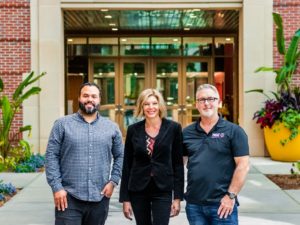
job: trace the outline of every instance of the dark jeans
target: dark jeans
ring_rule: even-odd
[[[55,212],[55,225],[104,225],[108,214],[109,206],[109,198],[104,197],[100,202],[94,202],[82,201],[75,198],[68,194],[67,196],[68,208],[63,211],[58,211],[56,207]]]
[[[137,225],[168,225],[169,223],[170,214],[172,199],[172,191],[167,192],[159,190],[155,184],[155,182],[151,180],[149,184],[146,189],[140,192],[130,192],[130,199],[133,211]]]
[[[220,205],[219,203],[215,204],[202,205],[192,204],[187,203],[186,206],[186,214],[190,225],[238,225],[238,216],[237,205],[235,205],[232,213],[230,216],[229,214],[227,218],[220,219],[217,213],[218,209]]]

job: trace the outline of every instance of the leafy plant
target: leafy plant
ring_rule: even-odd
[[[286,139],[280,141],[283,146],[289,141],[294,139],[299,133],[300,121],[299,117],[300,111],[300,92],[299,87],[293,88],[291,84],[292,77],[296,70],[299,62],[300,52],[298,49],[300,38],[300,29],[297,30],[291,40],[287,48],[285,46],[286,42],[284,36],[283,24],[281,16],[277,13],[273,13],[273,19],[276,26],[276,39],[278,52],[283,56],[283,60],[282,64],[279,68],[269,67],[260,67],[254,72],[262,72],[271,71],[275,73],[275,82],[277,86],[276,92],[272,92],[274,97],[272,98],[261,89],[257,89],[246,91],[246,93],[255,92],[261,93],[267,97],[264,106],[259,110],[254,113],[253,119],[257,119],[257,123],[259,123],[262,128],[267,127],[272,128],[273,124],[277,122],[283,122],[285,127],[287,127],[291,132],[290,136]]]
[[[295,175],[299,175],[300,173],[300,161],[292,163],[292,167],[290,171],[291,173],[291,174]]]
[[[30,124],[19,128],[18,132],[13,132],[11,128],[17,112],[19,112],[23,102],[31,96],[33,95],[40,94],[41,88],[35,86],[31,88],[31,85],[45,75],[45,73],[35,76],[34,72],[31,72],[18,86],[14,92],[10,101],[8,96],[3,93],[5,87],[2,79],[0,78],[0,117],[0,165],[1,163],[0,169],[3,169],[16,166],[16,163],[22,159],[27,159],[31,156],[30,146],[28,142],[21,138],[21,134],[26,131],[30,133],[27,134],[30,135],[31,128]]]
[[[12,196],[16,193],[16,189],[11,183],[7,184],[2,181],[4,180],[0,180],[0,206],[2,206],[7,199],[6,197],[7,195]]]
[[[19,164],[15,167],[15,172],[23,173],[30,172],[35,172],[39,169],[43,167],[44,167],[45,161],[45,157],[39,154],[34,155],[33,153],[30,158],[27,160]]]
[[[4,180],[0,180],[0,193],[3,194],[7,194],[12,196],[15,192],[16,194],[16,188],[10,183],[7,184],[2,181]]]

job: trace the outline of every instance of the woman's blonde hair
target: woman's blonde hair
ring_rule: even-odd
[[[160,92],[155,89],[149,89],[146,89],[141,92],[137,100],[137,107],[135,112],[135,116],[138,117],[143,117],[144,115],[143,107],[145,102],[149,97],[153,96],[158,100],[159,110],[159,117],[162,118],[166,117],[167,112],[165,102]]]

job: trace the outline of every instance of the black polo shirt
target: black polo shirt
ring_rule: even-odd
[[[183,131],[184,155],[188,157],[188,165],[187,163],[188,174],[187,181],[188,179],[187,189],[185,194],[185,198],[188,203],[195,204],[207,204],[215,202],[219,202],[228,190],[235,168],[235,164],[234,157],[249,155],[248,139],[246,134],[240,126],[225,120],[220,117],[217,123],[208,134],[199,126],[199,120],[188,126]]]

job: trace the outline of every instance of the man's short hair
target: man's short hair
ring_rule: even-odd
[[[89,86],[92,87],[93,86],[97,88],[99,92],[99,97],[101,97],[101,90],[99,86],[95,83],[91,82],[87,82],[82,84],[81,85],[79,89],[79,97],[81,95],[81,91],[85,86]]]
[[[218,98],[220,98],[219,93],[217,89],[214,85],[208,84],[203,84],[199,86],[198,87],[196,93],[196,97],[198,93],[199,92],[204,89],[210,89],[214,91],[217,95]]]

